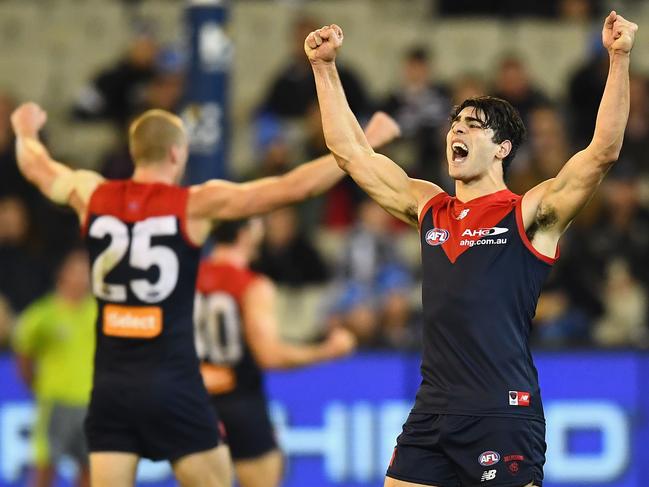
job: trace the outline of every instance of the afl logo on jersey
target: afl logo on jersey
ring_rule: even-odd
[[[425,234],[425,239],[428,244],[432,246],[440,245],[447,241],[449,237],[449,233],[447,229],[434,228],[430,230]]]
[[[482,466],[491,466],[499,462],[500,458],[499,452],[491,451],[484,451],[478,458],[479,464]]]

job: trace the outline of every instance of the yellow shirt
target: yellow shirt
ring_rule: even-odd
[[[50,294],[36,301],[26,309],[20,318],[13,339],[14,349],[20,354],[28,356],[35,361],[34,393],[38,401],[55,401],[70,405],[84,405],[88,403],[92,384],[93,364],[95,341],[96,302],[91,294],[78,304],[72,304],[54,295]]]

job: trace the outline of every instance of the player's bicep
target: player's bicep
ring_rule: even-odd
[[[203,218],[213,220],[235,220],[267,212],[279,205],[286,197],[277,186],[270,183],[277,178],[266,178],[250,183],[237,183],[221,180],[212,180],[202,184],[190,187],[188,206],[188,217],[193,218]]]
[[[427,194],[436,191],[437,185],[423,181],[411,179],[400,166],[386,156],[374,152],[372,153],[359,153],[348,163],[338,161],[342,168],[347,171],[360,187],[383,208],[394,216],[411,225],[417,226],[420,201]]]
[[[85,170],[77,170],[73,172],[72,181],[72,187],[70,192],[67,196],[65,203],[72,207],[79,217],[81,221],[84,221],[90,201],[92,195],[98,186],[106,180],[100,174],[93,171]]]
[[[546,227],[555,231],[560,234],[567,228],[576,215],[591,199],[606,173],[611,166],[610,162],[597,157],[596,153],[588,147],[574,155],[564,166],[556,177],[550,183],[545,191],[538,207],[537,216]]]

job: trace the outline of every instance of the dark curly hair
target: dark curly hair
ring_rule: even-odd
[[[526,135],[526,130],[523,122],[517,110],[507,101],[496,97],[486,96],[481,96],[467,99],[453,108],[450,117],[451,122],[456,119],[459,114],[464,108],[471,107],[476,109],[484,118],[484,128],[490,128],[494,131],[493,142],[498,144],[508,139],[512,145],[511,150],[507,157],[503,159],[503,174],[506,174],[510,165]]]

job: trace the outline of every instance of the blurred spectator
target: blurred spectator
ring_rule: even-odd
[[[599,3],[602,3],[598,0],[558,0],[557,11],[559,18],[570,21],[581,21],[583,22],[598,17],[600,13]]]
[[[116,123],[120,131],[136,113],[141,109],[144,102],[144,89],[147,83],[153,79],[155,72],[155,63],[158,52],[158,44],[148,26],[140,25],[133,38],[124,56],[119,60],[117,64],[104,70],[80,92],[73,108],[73,113],[76,118],[83,120],[107,120]]]
[[[623,259],[617,258],[609,262],[606,269],[603,294],[604,312],[603,316],[597,321],[594,332],[595,341],[601,346],[649,346],[649,330],[647,326],[647,291],[632,274],[629,267],[630,263]]]
[[[590,343],[590,322],[587,315],[581,310],[573,305],[566,289],[556,283],[545,286],[538,303],[534,323],[534,344],[554,347],[559,346],[582,345]]]
[[[29,234],[31,224],[26,206],[18,197],[5,197],[0,199],[0,292],[8,301],[14,311],[20,311],[32,300],[46,291],[49,285],[48,270],[43,258],[39,255],[30,240]]]
[[[370,291],[367,287],[357,283],[347,283],[342,286],[336,286],[333,298],[333,304],[329,310],[328,323],[328,329],[334,329],[340,327],[347,329],[353,333],[357,340],[359,348],[376,348],[381,346],[378,311],[376,304]]]
[[[541,92],[541,90],[533,85],[526,67],[522,59],[516,55],[509,54],[502,58],[499,63],[494,85],[494,95],[510,102],[518,111],[524,123],[528,124],[531,110],[541,105],[547,104],[549,101],[546,95]]]
[[[620,156],[621,162],[626,165],[632,166],[634,171],[649,177],[649,84],[646,77],[637,73],[633,73],[630,78],[630,96],[632,101],[622,149]]]
[[[376,289],[380,300],[380,343],[381,347],[400,350],[415,350],[421,348],[421,330],[415,327],[415,319],[409,295],[413,285],[412,278],[406,269],[400,265],[385,267],[378,276]]]
[[[572,301],[586,311],[592,317],[602,317],[606,321],[617,321],[612,316],[618,312],[613,299],[620,299],[620,303],[626,303],[625,293],[628,293],[629,307],[635,309],[638,297],[649,288],[649,212],[640,206],[638,184],[633,173],[622,166],[614,168],[602,186],[603,209],[594,224],[585,228],[575,227],[572,234],[573,248],[565,259],[566,270],[564,280],[571,294]],[[638,313],[634,313],[635,319],[640,319]],[[645,299],[644,303],[645,309],[648,305]]]
[[[407,349],[416,346],[417,341],[410,327],[411,309],[408,296],[412,285],[412,278],[398,256],[395,248],[394,237],[391,233],[391,225],[393,218],[373,201],[366,198],[359,207],[357,224],[348,236],[338,265],[336,290],[331,311],[331,323],[345,326],[355,333],[361,347],[377,347],[386,346]]]
[[[512,191],[518,194],[522,194],[541,182],[556,176],[571,155],[564,120],[555,107],[548,104],[535,107],[529,114],[528,131],[528,153],[521,154],[521,158],[515,161],[511,169],[508,185]]]
[[[436,0],[433,4],[439,14],[450,16],[492,16],[509,18],[514,17],[533,17],[562,18],[572,20],[586,20],[599,15],[599,6],[602,0],[545,0],[541,2],[522,2],[515,0]]]
[[[367,285],[374,285],[381,270],[390,265],[400,266],[400,261],[395,248],[394,237],[391,233],[391,225],[393,218],[374,201],[366,198],[361,203],[358,209],[357,223],[348,235],[345,246],[341,253],[341,259],[338,264],[337,273],[338,278],[347,281],[357,282]]]
[[[571,113],[571,129],[573,141],[578,149],[586,147],[590,142],[594,129],[599,104],[603,93],[609,66],[608,53],[601,46],[600,35],[598,31],[593,37],[593,53],[591,57],[585,64],[578,68],[570,80],[568,93],[569,97],[569,106]]]
[[[286,285],[295,287],[313,284],[322,284],[327,278],[327,270],[324,262],[313,245],[304,234],[299,231],[297,212],[294,207],[287,207],[267,214],[265,238],[261,247],[259,256],[253,266],[254,270],[266,274],[279,285]]]
[[[389,95],[383,104],[382,109],[392,116],[400,126],[403,139],[414,145],[415,156],[409,172],[411,176],[437,182],[441,179],[441,172],[446,166],[441,164],[444,159],[445,136],[451,105],[446,87],[434,81],[430,56],[424,46],[413,46],[406,52],[403,60],[400,86]]]
[[[43,487],[54,485],[56,476],[56,467],[64,454],[72,457],[79,467],[78,486],[89,486],[88,463],[83,426],[92,383],[92,364],[94,349],[94,332],[96,309],[95,301],[89,291],[89,271],[88,258],[85,251],[75,250],[67,255],[58,272],[55,289],[52,293],[31,304],[21,316],[14,335],[14,345],[21,377],[34,392],[38,409],[34,435],[36,473],[32,486]]]
[[[248,179],[263,177],[280,175],[286,172],[292,168],[292,160],[290,148],[280,127],[271,119],[262,115],[256,121],[255,132],[256,136],[255,145],[255,153],[260,155],[259,167],[255,174],[250,176]]]
[[[311,105],[317,101],[315,86],[312,70],[304,53],[304,41],[307,35],[312,31],[320,28],[322,24],[309,17],[300,17],[294,22],[291,35],[291,47],[290,58],[287,64],[271,83],[271,87],[260,108],[261,113],[271,113],[281,118],[296,118],[304,116]],[[343,87],[351,108],[357,116],[363,118],[369,115],[371,106],[366,90],[355,74],[343,66],[339,66],[338,69]]]
[[[138,106],[132,108],[134,116],[148,109],[158,108],[177,114],[184,90],[184,59],[178,50],[171,47],[167,47],[159,50],[151,77],[148,81],[142,83],[141,90],[141,100]],[[118,145],[103,158],[100,171],[102,175],[108,179],[125,179],[131,177],[134,167],[128,148],[128,142],[124,131],[120,131],[122,139]]]
[[[7,299],[0,294],[0,351],[4,351],[8,348],[11,335],[13,328],[15,316],[11,307]]]
[[[486,95],[488,90],[484,82],[483,77],[477,74],[467,73],[457,78],[453,83],[451,89],[451,97],[452,105],[460,105],[464,100],[475,97]]]
[[[15,100],[9,95],[0,93],[0,197],[12,195],[18,196],[24,200],[33,203],[38,197],[38,191],[24,179],[18,169],[15,156],[14,137],[10,122],[10,116],[15,107]]]

